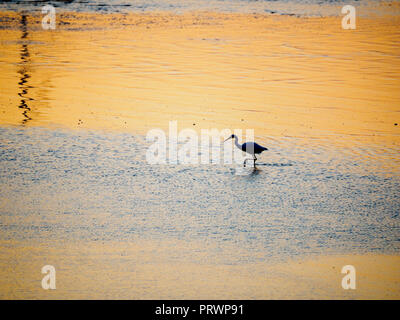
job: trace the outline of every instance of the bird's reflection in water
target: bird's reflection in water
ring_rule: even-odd
[[[21,99],[18,107],[23,110],[22,114],[23,116],[22,125],[26,124],[26,123],[32,119],[29,115],[30,108],[28,105],[28,101],[34,100],[28,96],[28,91],[32,87],[28,85],[28,79],[31,77],[29,73],[30,55],[28,45],[26,41],[28,36],[27,23],[27,18],[26,14],[22,13],[21,16],[21,32],[22,30],[21,39],[21,44],[22,46],[20,52],[20,67],[18,71],[20,75],[20,81],[18,82],[20,90],[18,94]]]
[[[234,175],[243,176],[255,176],[259,174],[263,171],[259,167],[265,166],[266,167],[290,167],[294,165],[291,163],[258,163],[254,166],[245,166],[247,167],[240,166],[231,170],[233,171],[231,171]]]
[[[233,169],[233,174],[239,176],[255,176],[259,174],[261,170],[258,169],[256,165],[255,167],[240,167]]]

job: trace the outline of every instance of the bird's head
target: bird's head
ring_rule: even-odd
[[[227,140],[232,139],[236,137],[237,136],[233,134],[227,138],[224,142],[229,141]]]

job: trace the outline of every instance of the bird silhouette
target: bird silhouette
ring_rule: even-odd
[[[235,139],[235,146],[241,150],[253,156],[253,164],[255,167],[255,163],[257,159],[255,155],[256,154],[260,154],[264,151],[268,150],[267,148],[260,145],[255,142],[246,142],[242,144],[238,144],[238,137],[234,134],[231,135],[231,136],[227,138],[224,142],[228,141],[230,139]],[[252,159],[245,159],[243,165],[246,166],[246,161],[250,160]]]

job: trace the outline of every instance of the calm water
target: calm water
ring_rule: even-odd
[[[258,170],[244,169],[235,165],[148,165],[144,157],[148,144],[142,136],[95,131],[68,131],[31,128],[1,127],[0,135],[0,239],[44,242],[52,240],[132,241],[141,240],[184,240],[208,243],[215,250],[223,245],[236,246],[241,249],[241,254],[222,257],[224,263],[293,256],[306,254],[375,252],[398,253],[400,248],[400,181],[399,172],[390,167],[399,155],[392,149],[392,160],[388,149],[383,155],[373,148],[368,150],[355,147],[351,149],[329,146],[323,141],[310,141],[291,138],[273,139],[258,137],[259,141],[271,149],[259,159]]]
[[[41,268],[45,263],[54,264],[60,275],[59,297],[137,297],[200,297],[192,294],[203,287],[201,297],[266,298],[266,294],[247,285],[269,277],[286,279],[285,273],[265,275],[264,265],[309,255],[379,253],[398,254],[400,250],[400,162],[398,138],[399,64],[397,18],[371,20],[352,33],[345,33],[340,27],[340,19],[299,19],[295,17],[239,17],[189,16],[182,20],[180,15],[155,18],[105,14],[115,12],[128,12],[209,10],[224,12],[264,12],[284,15],[323,16],[338,15],[343,4],[357,4],[357,16],[373,12],[379,1],[172,1],[90,1],[57,2],[59,11],[98,12],[94,15],[68,13],[60,16],[60,29],[44,32],[26,11],[5,17],[1,26],[0,80],[2,87],[0,95],[0,271],[0,297],[50,297],[40,288]],[[179,128],[240,127],[255,128],[257,142],[270,149],[259,158],[257,170],[236,165],[211,164],[195,165],[149,165],[144,157],[149,144],[141,133],[148,129],[166,125],[170,120],[179,120]],[[0,5],[0,9],[38,11],[43,2],[11,1]],[[400,6],[393,8],[380,2],[379,12],[396,14]],[[220,284],[213,295],[209,295],[215,283]],[[298,290],[296,298],[304,297],[302,290]],[[288,297],[283,287],[280,297]],[[193,271],[196,264],[204,266]]]

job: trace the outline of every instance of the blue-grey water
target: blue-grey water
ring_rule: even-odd
[[[352,150],[314,141],[303,141],[293,138],[274,139],[260,136],[257,140],[270,148],[260,157],[257,171],[237,165],[210,164],[196,165],[149,165],[145,156],[148,145],[144,137],[130,134],[95,131],[74,131],[34,128],[0,127],[0,240],[30,241],[73,240],[107,241],[166,240],[179,240],[209,243],[216,248],[225,244],[235,246],[248,253],[225,258],[239,263],[241,259],[250,260],[291,257],[307,254],[367,252],[398,253],[400,248],[400,176],[398,170],[398,153],[394,150],[386,150],[385,157],[366,147]]]
[[[50,4],[61,10],[80,12],[101,12],[105,13],[118,12],[139,12],[162,11],[169,11],[178,13],[197,10],[206,11],[256,13],[265,13],[285,15],[316,16],[336,16],[341,15],[341,8],[346,5],[352,5],[359,9],[358,16],[363,15],[378,14],[383,12],[387,14],[399,14],[399,8],[390,6],[392,1],[366,0],[352,0],[348,1],[340,0],[232,0],[76,0],[54,1],[20,0],[14,0],[0,3],[0,9],[15,10],[38,10],[46,4]]]

